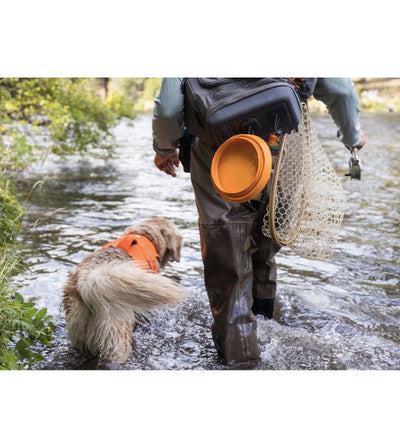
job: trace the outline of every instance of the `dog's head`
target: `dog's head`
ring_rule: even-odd
[[[180,254],[182,242],[182,237],[172,221],[165,218],[155,217],[157,218],[151,218],[128,227],[125,231],[125,234],[130,233],[135,233],[145,235],[153,244],[160,257],[159,261],[161,269],[168,261],[180,261]]]

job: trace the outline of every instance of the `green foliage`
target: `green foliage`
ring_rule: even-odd
[[[102,99],[92,78],[0,78],[0,144],[3,153],[7,147],[12,149],[12,154],[8,154],[7,160],[9,172],[29,162],[32,158],[36,149],[61,155],[76,153],[83,153],[99,147],[112,151],[114,144],[112,133],[112,129],[122,117],[134,118],[134,103],[128,96],[112,95],[106,102]]]
[[[152,108],[154,99],[160,88],[161,82],[161,78],[146,78],[143,85],[143,90],[142,90],[136,107],[140,110],[148,110]]]
[[[40,347],[46,346],[50,347],[55,327],[51,320],[46,308],[38,310],[35,306],[33,301],[29,301],[25,302],[19,293],[15,293],[11,296],[0,296],[0,369],[19,369],[32,367],[37,362],[43,360],[43,357],[39,351]]]
[[[19,261],[20,257],[18,244],[16,240],[20,229],[20,223],[23,214],[23,210],[18,201],[14,198],[9,189],[9,182],[1,181],[0,186],[0,300],[0,369],[19,369],[30,367],[36,362],[42,359],[42,355],[38,351],[41,346],[49,346],[51,343],[54,326],[46,309],[36,309],[32,301],[24,302],[23,297],[10,286],[10,279],[20,271]]]
[[[0,182],[0,233],[2,246],[11,244],[15,242],[20,227],[24,209],[11,193],[10,190],[10,182],[5,182],[4,180]]]
[[[38,361],[42,360],[42,355],[38,352],[42,346],[50,346],[55,328],[45,308],[36,309],[33,301],[25,302],[20,294],[12,289],[10,285],[10,278],[19,271],[19,256],[15,245],[8,245],[3,243],[0,248],[0,369],[20,369],[30,367]]]
[[[0,369],[15,369],[28,368],[41,359],[40,347],[51,345],[54,326],[46,309],[36,309],[33,301],[25,302],[20,294],[11,287],[10,280],[20,270],[17,237],[21,229],[21,221],[23,209],[13,194],[13,185],[15,174],[29,163],[52,152],[63,156],[74,153],[82,153],[101,148],[111,152],[114,146],[112,135],[113,128],[122,117],[134,118],[133,101],[129,96],[116,92],[103,99],[92,79],[46,78],[0,78]]]
[[[107,104],[111,111],[114,111],[114,113],[131,119],[135,117],[134,111],[135,107],[133,98],[127,95],[123,92],[118,91],[114,91],[109,94],[106,100],[106,104]]]
[[[145,85],[146,78],[112,78],[110,82],[110,92],[120,92],[126,96],[132,98],[135,104],[139,99],[144,88],[144,83]]]
[[[156,96],[161,84],[161,78],[113,78],[111,81],[111,92],[119,92],[125,96],[132,99],[134,102],[136,111],[149,111],[153,106],[154,97]]]

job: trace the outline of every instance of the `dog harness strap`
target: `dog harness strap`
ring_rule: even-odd
[[[149,270],[158,273],[158,260],[159,256],[152,242],[148,238],[143,235],[135,234],[127,234],[111,242],[105,244],[102,248],[115,247],[125,252],[136,262],[137,262],[139,267],[145,270]]]

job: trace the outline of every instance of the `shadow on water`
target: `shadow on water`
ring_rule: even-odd
[[[44,351],[45,361],[38,365],[38,369],[216,370],[226,368],[218,361],[210,333],[211,317],[202,277],[203,271],[197,227],[197,217],[189,176],[181,171],[176,179],[163,175],[153,167],[153,153],[151,147],[151,117],[143,114],[135,123],[134,127],[122,122],[115,131],[119,146],[117,159],[106,160],[74,157],[64,163],[52,156],[42,165],[32,166],[21,179],[20,190],[27,191],[45,176],[47,180],[27,199],[28,213],[25,221],[26,233],[21,236],[27,271],[15,279],[23,285],[21,292],[27,297],[34,297],[39,306],[45,306],[54,317],[57,327],[55,346]],[[336,140],[336,129],[328,115],[314,117],[314,125],[334,167],[343,179],[348,205],[335,257],[326,261],[311,261],[298,257],[287,247],[278,254],[279,299],[273,320],[268,321],[258,318],[258,336],[262,357],[258,369],[400,369],[400,296],[399,285],[400,239],[399,230],[400,200],[399,193],[400,145],[399,116],[385,115],[363,115],[362,122],[368,138],[368,144],[361,154],[364,170],[361,182],[351,181],[343,177],[347,169],[348,155],[342,144]],[[164,274],[178,279],[187,289],[187,302],[179,309],[154,311],[147,322],[139,323],[133,335],[134,346],[132,358],[122,368],[86,359],[70,348],[64,334],[64,318],[61,306],[61,291],[68,272],[88,254],[117,235],[134,220],[144,219],[156,214],[173,219],[182,232],[185,242],[180,263],[173,263],[165,269]]]

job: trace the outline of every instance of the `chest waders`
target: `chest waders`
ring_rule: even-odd
[[[215,147],[195,139],[192,144],[191,165],[191,178],[194,190],[199,217],[199,225],[202,255],[204,266],[205,284],[213,317],[212,334],[217,351],[228,366],[240,368],[252,367],[259,359],[259,350],[257,340],[257,321],[253,313],[261,313],[271,317],[276,291],[276,266],[274,257],[280,248],[273,240],[264,236],[261,231],[265,207],[259,207],[259,201],[253,201],[240,204],[233,204],[223,199],[215,190],[210,179],[211,162],[215,152]],[[267,192],[263,191],[265,201]]]
[[[275,256],[281,246],[269,236],[265,236],[262,231],[266,205],[269,201],[270,182],[254,200],[241,203],[227,201],[217,193],[210,177],[212,162],[216,149],[231,136],[252,129],[252,133],[265,138],[272,133],[285,134],[296,128],[300,121],[302,112],[300,99],[294,91],[300,87],[289,78],[285,81],[268,78],[251,79],[205,78],[201,79],[191,78],[185,82],[185,124],[190,133],[197,136],[191,146],[190,172],[199,216],[199,224],[205,284],[213,317],[212,334],[217,351],[229,367],[250,368],[259,360],[256,313],[272,318],[276,289],[276,271]],[[315,78],[306,97],[310,96],[315,85]],[[252,116],[251,123],[246,119]]]

